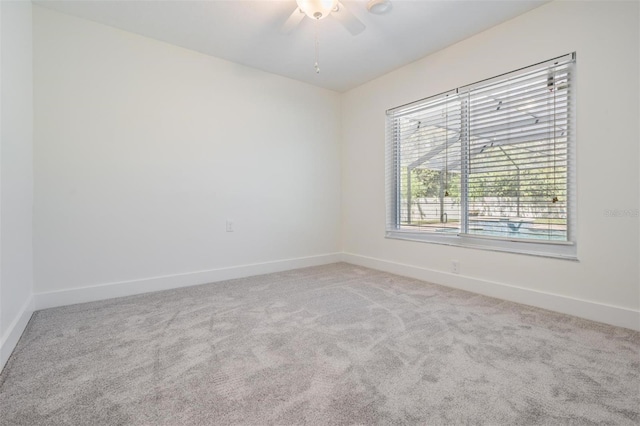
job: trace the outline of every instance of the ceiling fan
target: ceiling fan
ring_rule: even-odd
[[[338,0],[296,0],[297,4],[296,8],[283,25],[281,29],[282,33],[289,33],[303,20],[305,16],[318,21],[330,15],[337,20],[353,35],[359,34],[365,29],[365,25],[345,7],[343,3]]]

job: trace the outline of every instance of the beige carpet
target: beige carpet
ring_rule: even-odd
[[[617,328],[345,264],[335,264],[182,289],[40,311],[36,312],[0,378],[0,425],[64,425],[351,424],[638,424],[640,420],[640,333]]]

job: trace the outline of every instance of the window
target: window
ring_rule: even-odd
[[[566,258],[575,258],[575,181],[573,177],[573,76],[575,65],[575,53],[399,107],[387,111],[387,236],[391,237]]]

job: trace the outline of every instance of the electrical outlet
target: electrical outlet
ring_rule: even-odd
[[[452,273],[457,274],[461,273],[460,272],[460,264],[459,260],[451,260],[451,269]]]
[[[226,223],[226,232],[234,232],[234,222],[231,220],[227,220]]]

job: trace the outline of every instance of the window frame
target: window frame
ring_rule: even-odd
[[[386,149],[386,204],[387,216],[385,237],[388,238],[471,248],[476,249],[515,253],[571,260],[577,260],[577,243],[576,232],[577,226],[576,146],[575,124],[576,118],[575,104],[576,80],[576,52],[568,54],[512,71],[387,110]],[[475,87],[481,87],[544,67],[562,63],[569,63],[571,81],[568,97],[567,174],[567,241],[531,240],[506,237],[502,236],[498,237],[458,233],[449,234],[401,229],[401,166],[398,160],[402,148],[397,125],[389,126],[390,120],[399,120],[402,115],[429,103],[437,101],[453,94],[458,95],[468,92]],[[469,204],[467,184],[468,176],[463,174],[469,163],[469,156],[465,154],[465,147],[468,142],[461,135],[460,156],[462,164],[460,211],[462,232],[462,221],[469,221],[468,208]],[[462,134],[464,125],[460,124]]]

